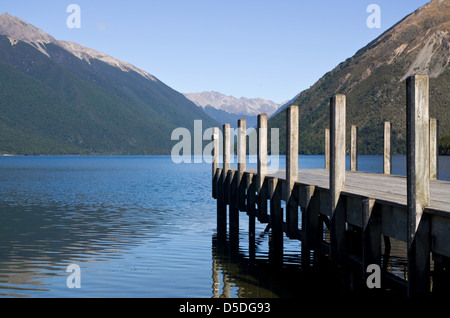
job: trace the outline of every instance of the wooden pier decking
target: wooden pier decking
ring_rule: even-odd
[[[400,279],[383,271],[382,286],[395,282],[410,297],[450,290],[450,182],[437,180],[437,120],[429,118],[428,91],[428,75],[417,75],[407,78],[407,173],[406,177],[391,175],[390,138],[391,125],[387,122],[385,130],[384,174],[357,172],[357,127],[351,128],[351,171],[345,171],[346,141],[346,97],[342,95],[333,96],[330,100],[330,128],[326,132],[326,160],[325,169],[298,170],[298,107],[288,106],[286,120],[286,168],[271,172],[267,166],[267,115],[258,115],[257,139],[258,169],[246,169],[246,120],[238,120],[237,151],[238,169],[230,169],[231,144],[229,124],[223,126],[223,167],[219,168],[220,131],[216,127],[213,135],[214,145],[212,193],[217,202],[217,237],[226,237],[228,228],[228,241],[236,243],[239,235],[239,211],[246,212],[249,218],[249,241],[254,240],[255,222],[268,223],[271,231],[270,247],[275,260],[282,260],[284,236],[302,241],[301,252],[307,265],[310,254],[326,256],[340,268],[352,262],[364,279],[369,275],[368,268],[372,265],[382,266],[382,244],[388,245],[390,237],[405,242],[407,260],[407,279]],[[325,239],[324,228],[329,229],[329,238]],[[434,263],[431,271],[431,259]]]

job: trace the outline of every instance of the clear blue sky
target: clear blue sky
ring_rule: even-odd
[[[213,90],[238,97],[260,97],[280,103],[292,98],[298,93],[312,85],[321,77],[417,8],[429,2],[429,0],[313,0],[132,0],[125,1],[105,0],[38,0],[0,0],[1,13],[7,12],[31,23],[60,40],[74,41],[131,63],[155,76],[179,92],[197,92]],[[66,25],[66,7],[73,2],[81,7],[81,29],[69,29]],[[377,4],[381,10],[381,28],[367,28],[366,21],[370,14],[365,11],[370,4]]]

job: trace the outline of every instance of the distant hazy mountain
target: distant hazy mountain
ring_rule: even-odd
[[[440,135],[450,134],[450,88],[450,0],[434,0],[406,17],[348,59],[326,74],[310,88],[300,93],[291,104],[299,105],[300,135],[300,153],[323,153],[324,129],[329,127],[329,97],[335,94],[347,94],[347,128],[354,124],[359,127],[360,153],[382,153],[383,141],[383,121],[392,121],[394,151],[401,153],[406,151],[405,141],[406,137],[406,95],[405,78],[418,72],[430,75],[430,116],[437,118],[440,123]],[[281,127],[281,136],[285,130],[285,108],[270,120],[269,127]],[[280,146],[283,152],[284,141],[281,137]]]
[[[19,18],[4,13],[0,18],[0,153],[24,154],[169,154],[175,141],[171,141],[171,132],[178,127],[193,128],[194,120],[198,119],[203,121],[203,127],[207,128],[218,124],[194,104],[180,93],[172,89],[150,74],[130,64],[76,43],[56,40],[50,35]]]
[[[261,98],[254,98],[254,99],[242,97],[238,98],[232,96],[228,96],[214,91],[209,92],[195,93],[185,93],[184,95],[198,106],[203,108],[207,114],[222,124],[228,123],[234,128],[237,124],[237,120],[241,118],[246,118],[248,127],[256,126],[256,116],[262,113],[266,113],[269,117],[276,112],[281,105],[269,100],[265,100]]]

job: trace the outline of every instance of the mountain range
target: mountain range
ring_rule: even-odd
[[[381,154],[383,147],[383,126],[385,121],[392,122],[393,153],[406,153],[406,89],[405,78],[416,73],[428,74],[430,78],[430,116],[438,119],[440,136],[450,134],[450,92],[449,88],[450,78],[450,0],[433,0],[407,16],[349,58],[327,73],[308,89],[299,93],[289,105],[299,105],[300,142],[299,149],[301,154],[319,154],[324,152],[324,129],[329,127],[329,97],[336,94],[345,94],[347,98],[347,128],[356,124],[359,128],[359,149],[361,154]],[[286,113],[285,108],[269,120],[269,127],[279,127],[281,137],[285,130]],[[285,151],[284,138],[280,138],[280,150]]]
[[[194,120],[202,120],[204,128],[216,126],[219,124],[182,94],[169,87],[150,74],[141,70],[130,64],[76,43],[57,40],[50,35],[17,17],[5,13],[0,16],[0,153],[25,155],[50,154],[152,155],[170,154],[172,147],[177,141],[171,141],[171,132],[179,126],[193,130]]]
[[[248,128],[256,125],[256,115],[264,112],[270,116],[269,128],[279,128],[282,137],[286,127],[286,105],[299,105],[299,149],[301,154],[321,154],[324,149],[324,130],[329,126],[329,97],[336,94],[345,94],[347,98],[347,128],[356,124],[359,128],[359,150],[361,154],[382,153],[384,121],[392,122],[393,153],[406,153],[406,90],[405,79],[416,72],[430,75],[430,116],[438,119],[440,135],[450,135],[450,89],[450,0],[433,0],[409,15],[325,75],[308,89],[299,93],[290,101],[281,105],[261,99],[236,98],[215,92],[191,93],[179,93],[148,73],[128,63],[76,43],[59,40],[19,18],[6,14],[0,15],[0,154],[65,154],[138,155],[169,154],[176,141],[170,141],[173,129],[184,127],[192,131],[195,120],[202,120],[203,129],[228,122],[234,126],[239,118],[248,118]],[[280,152],[284,153],[284,138],[280,138]]]
[[[416,72],[430,75],[430,116],[439,119],[440,135],[450,134],[450,92],[449,88],[450,78],[450,0],[433,0],[404,18],[380,36],[318,80],[312,87],[298,94],[291,105],[299,105],[300,136],[300,154],[319,154],[324,152],[324,131],[329,125],[329,100],[332,95],[344,93],[347,97],[347,128],[356,124],[359,128],[359,151],[363,154],[381,154],[383,147],[383,126],[385,121],[390,121],[392,125],[393,153],[406,153],[406,88],[405,79]],[[269,121],[269,127],[278,127],[282,137],[286,128],[286,112],[284,108]],[[280,141],[281,152],[285,150],[284,137]]]
[[[247,120],[247,127],[256,127],[258,114],[265,113],[269,116],[273,115],[282,105],[276,103],[270,100],[265,100],[261,98],[247,98],[243,97],[239,98],[222,94],[214,91],[208,91],[210,92],[194,93],[184,93],[184,95],[198,106],[202,108],[207,114],[222,124],[229,123],[231,127],[237,127],[237,120],[244,118]]]

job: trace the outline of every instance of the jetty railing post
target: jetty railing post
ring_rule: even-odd
[[[439,136],[439,124],[438,120],[434,118],[430,118],[430,123],[429,127],[430,131],[430,180],[437,180],[439,177],[439,148],[438,144]]]
[[[346,95],[334,95],[330,101],[330,175],[329,173],[330,185],[330,256],[333,261],[337,262],[341,261],[345,251],[345,204],[340,195],[345,186],[346,162]]]
[[[230,125],[228,124],[224,124],[223,127],[223,174],[226,176],[227,173],[230,168],[231,145],[230,134]]]
[[[212,195],[214,199],[217,199],[218,195],[218,191],[217,186],[219,178],[220,177],[218,173],[219,163],[219,157],[220,147],[219,128],[214,126],[213,130],[212,139],[213,143],[212,162]]]
[[[430,204],[429,171],[430,150],[429,141],[430,136],[429,131],[429,80],[427,75],[415,75],[407,78],[407,168],[407,236],[408,274],[408,286],[407,290],[409,298],[421,294],[428,293],[430,289],[430,223],[429,218],[423,213],[425,208]]]
[[[392,164],[391,145],[392,145],[391,138],[391,129],[392,127],[390,122],[385,122],[384,125],[384,146],[383,167],[383,173],[388,175],[392,174]]]
[[[237,138],[238,171],[237,178],[238,196],[237,200],[238,204],[238,210],[244,211],[245,207],[245,186],[243,180],[243,176],[245,172],[246,168],[247,141],[246,140],[246,119],[238,119],[238,140]]]
[[[238,136],[237,143],[238,151],[237,149],[238,161],[238,176],[239,184],[246,169],[246,151],[247,153],[246,146],[246,119],[239,119],[238,122]]]
[[[358,128],[356,125],[352,125],[351,128],[351,152],[350,161],[351,171],[357,171],[358,169]]]
[[[286,125],[286,191],[285,195],[286,199],[286,214],[287,236],[290,238],[294,238],[298,237],[298,199],[295,191],[294,190],[295,184],[298,180],[298,155],[299,127],[298,106],[291,106],[287,108]]]
[[[219,135],[219,129],[218,127],[214,127],[213,130],[212,138],[213,144],[213,149],[212,172],[212,176],[214,177],[216,173],[216,171],[219,166],[219,148],[220,150],[219,143],[220,142]]]
[[[229,169],[230,171],[230,125],[226,123],[223,127],[223,166],[221,176],[219,182],[219,194],[217,202],[217,230],[218,238],[222,239],[226,238],[227,222],[227,195],[228,191],[226,182]]]
[[[267,222],[267,192],[264,186],[265,178],[267,174],[268,166],[268,133],[267,114],[260,114],[257,118],[257,158],[257,188],[256,190],[258,194],[257,201],[258,208],[257,211],[257,215],[260,222]]]
[[[246,126],[245,119],[238,121],[238,146],[237,150],[238,162],[238,170],[234,173],[231,172],[230,181],[229,219],[229,239],[232,251],[236,251],[239,245],[239,190],[241,189],[240,185],[244,171],[245,171],[246,161],[245,154],[246,156]],[[231,140],[230,143],[231,146]]]
[[[326,170],[330,170],[330,131],[327,127],[327,129],[325,129],[325,168]]]

